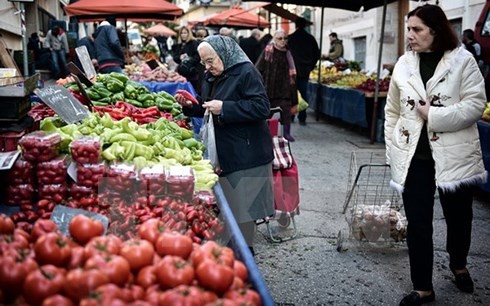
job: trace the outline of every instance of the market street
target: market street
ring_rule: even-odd
[[[276,303],[284,305],[397,305],[404,295],[412,290],[409,271],[407,246],[404,242],[393,245],[369,243],[360,244],[349,238],[347,215],[342,213],[347,191],[351,186],[347,186],[350,166],[351,152],[384,152],[384,144],[369,144],[369,139],[358,129],[324,119],[317,121],[310,110],[306,126],[300,126],[297,122],[292,124],[292,134],[296,139],[291,148],[299,168],[301,201],[299,205],[301,213],[295,217],[298,233],[295,239],[279,243],[272,243],[266,239],[268,235],[266,224],[259,225],[255,246],[257,264]],[[448,256],[445,250],[445,224],[439,203],[436,199],[434,221],[434,288],[436,295],[435,305],[490,305],[490,201],[490,195],[478,195],[474,203],[474,213],[472,243],[468,260],[468,268],[475,283],[475,292],[471,294],[462,293],[456,288],[448,264]],[[340,230],[345,237],[341,253],[337,251],[337,236]],[[277,222],[271,221],[272,229],[278,231]],[[348,203],[349,210],[354,203]]]

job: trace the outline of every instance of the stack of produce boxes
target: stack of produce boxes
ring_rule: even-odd
[[[98,189],[100,180],[106,175],[106,163],[101,159],[102,141],[97,137],[79,136],[70,143],[70,148],[72,159],[76,164],[76,183],[71,184],[70,193],[71,199],[79,206],[88,210],[93,210],[98,203]]]
[[[60,201],[66,198],[67,185],[66,184],[66,170],[68,163],[67,157],[59,154],[58,146],[61,141],[61,136],[57,133],[50,133],[42,131],[34,131],[22,137],[19,142],[22,154],[9,172],[9,185],[7,188],[7,196],[6,203],[10,205],[19,205],[21,211],[26,213],[20,215],[20,222],[27,222],[31,223],[37,219],[38,215],[48,214],[43,217],[48,217],[55,205],[43,207],[35,214],[33,204],[38,199],[40,200],[47,199],[55,201]]]

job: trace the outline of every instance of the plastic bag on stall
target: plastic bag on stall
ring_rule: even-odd
[[[206,153],[205,151],[206,156],[210,161],[214,168],[216,173],[219,173],[221,169],[220,168],[217,151],[213,119],[213,115],[206,109],[203,119],[202,126],[199,135],[201,139],[206,147]]]

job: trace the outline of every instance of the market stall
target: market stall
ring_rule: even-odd
[[[209,160],[203,159],[203,144],[193,138],[193,132],[182,122],[179,108],[168,92],[151,92],[144,86],[121,74],[97,75],[97,80],[86,92],[94,104],[92,113],[81,103],[87,103],[74,82],[62,82],[34,92],[46,103],[34,106],[29,114],[42,117],[39,130],[27,133],[18,139],[19,148],[0,154],[0,165],[9,165],[0,171],[1,187],[0,212],[10,216],[0,216],[2,235],[22,231],[32,242],[25,241],[24,250],[32,254],[36,265],[44,268],[48,264],[54,266],[43,270],[57,276],[58,283],[51,291],[33,295],[22,283],[30,281],[32,271],[26,271],[21,279],[11,280],[4,269],[0,269],[0,302],[21,302],[40,304],[53,295],[78,303],[92,298],[94,291],[98,297],[106,296],[106,287],[111,286],[109,299],[120,299],[127,303],[141,300],[164,303],[171,297],[198,299],[203,305],[218,298],[243,299],[245,292],[261,300],[261,305],[275,305],[229,208]],[[58,241],[64,257],[54,256],[38,251],[52,239]],[[171,271],[172,266],[190,269],[185,281],[175,279]],[[107,272],[113,260],[125,267],[120,269],[123,276],[119,278]],[[210,252],[226,254],[227,263],[204,259]],[[108,252],[108,248],[91,247],[92,240],[94,245],[117,242],[121,250]],[[183,254],[169,246],[177,240],[186,243],[188,251]],[[0,258],[3,263],[16,254],[4,252]],[[97,282],[84,282],[97,274]],[[42,271],[37,274],[36,281],[43,281]],[[81,259],[73,254],[87,251]],[[66,269],[66,274],[58,275],[58,269]],[[225,247],[231,241],[230,248]]]

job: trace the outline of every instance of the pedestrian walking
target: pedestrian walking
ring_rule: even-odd
[[[259,41],[261,36],[261,31],[258,29],[253,29],[250,36],[241,40],[240,40],[239,44],[242,49],[247,55],[252,63],[255,64],[261,52],[260,43]]]
[[[66,34],[59,26],[55,26],[50,30],[49,30],[46,36],[44,43],[45,48],[49,49],[51,53],[52,69],[53,76],[56,78],[63,78],[67,73],[67,62],[66,57],[69,52],[69,48],[67,40]]]
[[[260,74],[233,38],[219,35],[208,36],[199,46],[198,51],[202,62],[207,69],[199,104],[195,104],[187,100],[180,94],[176,94],[176,99],[183,107],[185,115],[190,116],[203,117],[205,109],[212,113],[214,125],[218,160],[221,168],[220,183],[226,198],[242,233],[252,252],[256,228],[255,221],[274,215],[274,203],[272,169],[273,152],[272,145],[272,137],[267,122],[270,110],[267,96]]]
[[[123,51],[116,28],[116,19],[111,16],[106,18],[106,20],[101,23],[94,32],[95,46],[97,57],[98,68],[100,73],[109,73],[113,72],[122,73],[122,68],[125,62],[125,57]]]
[[[179,29],[178,35],[178,40],[177,44],[173,46],[173,57],[174,61],[178,64],[177,72],[186,78],[192,84],[196,91],[200,90],[198,86],[199,82],[199,61],[200,63],[199,55],[197,51],[197,47],[199,43],[194,37],[189,27],[184,26]]]
[[[477,125],[485,106],[484,80],[472,55],[459,45],[458,38],[442,9],[436,5],[423,5],[409,12],[407,24],[408,51],[398,60],[392,76],[385,109],[385,136],[387,160],[391,166],[392,186],[401,192],[408,222],[407,241],[413,291],[401,300],[400,305],[419,305],[436,300],[433,285],[433,229],[434,195],[437,188],[447,228],[446,249],[449,255],[449,266],[455,278],[457,289],[470,294],[475,288],[467,266],[467,258],[471,242],[473,190],[472,186],[486,181],[487,175],[483,164]]]
[[[279,30],[274,33],[272,42],[268,45],[259,57],[256,64],[257,69],[261,72],[270,103],[271,108],[280,107],[282,110],[280,119],[283,126],[284,138],[291,142],[296,141],[291,134],[291,115],[296,113],[296,107],[298,103],[298,98],[296,86],[296,70],[293,58],[287,47],[287,33],[283,30]]]
[[[306,26],[306,20],[300,17],[295,20],[296,29],[295,32],[289,35],[288,42],[289,49],[291,52],[296,66],[297,76],[297,87],[304,99],[308,100],[307,87],[310,73],[314,68],[321,55],[318,45],[314,37],[305,30]],[[300,125],[306,125],[306,110],[305,110],[298,113],[298,118]]]

